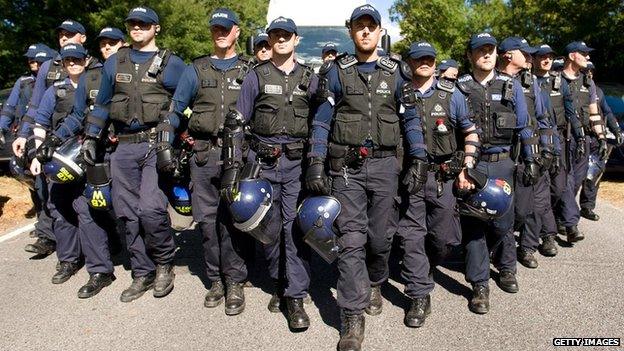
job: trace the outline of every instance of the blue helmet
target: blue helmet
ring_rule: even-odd
[[[275,240],[265,233],[268,220],[271,216],[270,211],[272,207],[273,195],[273,190],[270,182],[265,179],[260,178],[258,179],[248,179],[240,180],[236,189],[234,189],[228,201],[229,210],[232,216],[234,227],[241,231],[248,233],[264,244],[269,244]]]
[[[35,180],[28,168],[28,162],[27,164],[25,153],[22,157],[18,157],[14,155],[11,157],[9,167],[11,172],[16,180],[25,185],[30,189],[33,190],[35,189]]]
[[[179,183],[173,185],[171,189],[171,193],[170,200],[172,206],[177,213],[184,216],[192,216],[191,195],[188,186]]]
[[[78,182],[84,177],[84,171],[81,162],[82,161],[80,152],[81,146],[81,142],[78,136],[73,137],[68,139],[55,151],[51,160],[43,165],[43,171],[49,180],[55,183],[59,183],[64,184]]]
[[[459,211],[461,215],[476,217],[485,220],[489,220],[502,217],[512,207],[513,201],[512,187],[506,180],[497,178],[489,178],[484,174],[470,168],[468,175],[476,182],[476,191],[470,193],[459,198],[458,203]]]
[[[87,199],[90,207],[97,210],[110,210],[112,207],[112,194],[111,181],[109,173],[109,167],[108,163],[96,163],[95,165],[86,167],[87,180],[84,192],[84,195]]]
[[[309,245],[327,262],[331,264],[337,257],[342,247],[337,241],[337,237],[334,231],[333,223],[341,212],[341,204],[337,199],[331,196],[312,196],[304,200],[299,207],[297,211],[297,217],[298,223],[304,235],[304,241]]]

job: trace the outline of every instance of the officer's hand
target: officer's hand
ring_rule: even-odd
[[[315,158],[310,158],[310,163],[306,172],[305,178],[306,186],[310,191],[316,194],[329,195],[330,189],[328,178],[325,173],[324,168],[324,160],[321,158]]]
[[[158,142],[156,145],[157,169],[161,172],[167,173],[171,173],[175,170],[176,166],[175,162],[173,155],[173,150],[171,145],[167,142]]]
[[[406,187],[407,191],[411,194],[415,194],[419,192],[423,187],[426,182],[427,178],[428,166],[427,162],[419,159],[415,159],[410,167],[407,172],[403,180],[403,183]]]
[[[97,160],[96,149],[97,151],[97,141],[93,138],[87,137],[83,142],[81,150],[84,162],[91,166],[94,166]]]
[[[41,164],[37,158],[36,158],[31,162],[30,169],[32,175],[35,176],[39,175],[41,172]]]
[[[550,169],[550,174],[554,176],[555,176],[560,173],[561,168],[561,164],[562,160],[560,156],[559,155],[555,155],[553,158],[552,163]]]
[[[580,138],[576,140],[576,157],[578,158],[582,158],[585,154],[586,150],[585,149],[585,140],[584,138]]]
[[[598,154],[601,161],[606,161],[609,155],[608,151],[608,147],[607,140],[603,138],[599,140],[599,147]]]
[[[25,149],[26,142],[26,138],[21,137],[17,137],[12,144],[13,153],[17,156],[19,157],[23,156]]]
[[[473,189],[475,189],[475,185],[473,181],[467,175],[466,169],[464,168],[460,173],[457,178],[457,188],[461,191],[467,192]]]
[[[624,144],[624,133],[621,131],[616,133],[616,142],[617,146],[622,146],[620,145]]]
[[[0,149],[4,149],[4,147],[6,143],[5,135],[5,131],[2,129],[0,129]]]
[[[548,172],[551,168],[554,161],[555,155],[552,153],[548,151],[543,151],[541,154],[540,160],[540,164],[541,168],[540,170],[542,174]]]
[[[42,143],[39,147],[36,152],[36,157],[41,164],[46,163],[50,161],[57,147],[61,145],[61,141],[58,137],[53,134],[48,134]]]
[[[526,186],[530,186],[535,184],[538,182],[540,175],[540,167],[537,163],[532,161],[525,162],[525,166],[523,174],[523,184]]]
[[[229,202],[231,202],[232,191],[236,186],[239,177],[240,167],[238,163],[234,162],[233,164],[227,165],[224,169],[221,177],[220,188],[220,192],[223,199]]]

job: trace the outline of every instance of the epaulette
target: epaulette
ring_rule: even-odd
[[[399,62],[387,56],[383,56],[379,58],[378,57],[377,64],[378,66],[383,69],[391,73],[394,73],[398,67],[399,66]]]
[[[346,53],[336,58],[336,61],[341,69],[345,69],[354,65],[357,63],[357,59],[354,55],[346,54]]]
[[[56,81],[52,84],[56,87],[58,87],[66,85],[66,82],[63,80],[58,80],[60,81]]]
[[[462,76],[457,80],[457,86],[463,93],[468,94],[470,93],[470,87],[469,85],[474,81],[472,76],[470,74],[466,74]]]
[[[438,80],[437,85],[436,84],[437,89],[451,93],[453,93],[455,89],[455,84],[454,82],[444,78],[440,77]]]
[[[29,80],[34,80],[35,78],[31,76],[23,76],[18,80],[22,81]]]
[[[458,78],[458,82],[461,83],[463,83],[474,80],[470,74],[464,74],[464,75]]]

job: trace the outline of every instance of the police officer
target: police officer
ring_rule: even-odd
[[[534,154],[529,143],[533,136],[532,130],[528,126],[529,117],[523,92],[519,82],[511,77],[499,73],[494,70],[497,56],[496,39],[490,34],[485,32],[472,35],[468,45],[468,58],[472,66],[472,73],[464,75],[458,79],[458,87],[467,98],[476,124],[483,132],[481,136],[482,147],[476,169],[492,178],[502,179],[509,184],[513,184],[514,162],[511,155],[513,142],[517,134],[523,143],[522,152],[525,163],[525,176],[536,180],[539,170],[534,161]],[[489,312],[489,253],[485,235],[491,235],[494,240],[492,247],[494,265],[499,269],[499,286],[506,292],[514,293],[518,291],[518,285],[516,277],[516,249],[513,234],[514,211],[509,211],[501,217],[488,221],[483,221],[474,217],[461,216],[462,233],[466,251],[466,279],[473,285],[473,294],[468,307],[474,313],[483,314]]]
[[[402,121],[411,162],[404,179],[408,192],[417,193],[427,178],[426,154],[420,119],[415,110],[415,96],[410,80],[409,68],[387,56],[379,57],[376,47],[381,36],[381,15],[372,5],[363,5],[353,10],[348,28],[356,50],[355,55],[341,55],[334,61],[327,61],[320,70],[321,82],[318,94],[327,98],[314,117],[310,151],[308,155],[310,165],[306,173],[307,188],[316,193],[329,193],[324,166],[327,160],[332,181],[331,193],[342,204],[342,210],[336,221],[341,249],[338,259],[339,278],[337,285],[337,299],[342,322],[338,350],[360,350],[364,335],[365,322],[364,311],[375,316],[383,311],[380,287],[388,278],[388,260],[397,214],[394,201],[397,191],[400,166],[397,156],[397,148],[400,143]]]
[[[430,272],[430,260],[434,262],[444,259],[453,247],[461,245],[461,238],[459,218],[456,212],[457,205],[453,190],[453,185],[459,175],[458,186],[467,191],[475,188],[462,169],[466,165],[474,165],[477,150],[480,145],[475,124],[469,120],[469,111],[464,97],[452,81],[443,78],[435,79],[435,67],[436,51],[429,42],[422,41],[411,44],[407,60],[412,72],[412,81],[418,97],[417,107],[423,123],[424,139],[427,146],[427,160],[428,164],[427,181],[420,191],[404,199],[406,208],[401,216],[398,233],[402,240],[402,247],[404,252],[402,276],[406,281],[405,292],[412,300],[410,308],[407,312],[403,323],[410,327],[421,327],[431,310],[431,300],[430,293],[434,287],[434,282]],[[428,254],[425,249],[425,238],[428,234],[434,250]],[[459,145],[457,140],[463,140],[464,149]]]
[[[62,184],[49,182],[49,204],[50,212],[54,220],[54,229],[57,245],[57,256],[60,262],[60,266],[57,272],[52,276],[52,284],[62,284],[78,271],[81,256],[80,243],[78,232],[78,220],[71,203],[80,195],[82,189],[74,184]],[[81,44],[66,44],[61,50],[60,54],[64,68],[69,78],[54,83],[45,93],[37,110],[33,132],[36,138],[43,140],[48,132],[55,129],[67,116],[71,111],[74,101],[76,88],[81,76],[85,72],[87,52]],[[48,142],[36,140],[37,156],[32,162],[30,168],[33,175],[41,174],[41,165],[51,159],[51,155],[42,155]]]
[[[595,138],[598,145],[598,153],[602,159],[606,159],[608,153],[604,125],[598,109],[598,99],[595,85],[592,79],[580,70],[586,68],[590,52],[594,50],[589,47],[582,41],[574,41],[565,46],[566,55],[562,75],[569,87],[575,112],[581,125],[580,134],[576,140],[571,140],[570,149],[572,153],[571,168],[572,175],[568,179],[573,196],[578,193],[587,174],[590,148],[590,139]],[[568,242],[572,243],[584,239],[584,235],[578,231],[577,227],[580,217],[580,209],[576,202],[564,201],[564,212],[568,212],[564,217],[562,223],[565,227]]]
[[[264,33],[259,33],[254,39],[254,57],[257,63],[263,62],[269,60],[271,56],[272,49],[268,42],[268,34]]]
[[[450,59],[445,59],[447,60],[442,60],[438,66],[439,76],[451,81],[455,81],[457,78],[459,73],[458,69],[460,68],[456,60]]]
[[[164,297],[173,289],[174,279],[173,262],[175,246],[170,230],[166,195],[158,188],[157,159],[155,146],[156,125],[164,119],[171,103],[171,97],[185,68],[181,59],[166,49],[159,48],[156,44],[156,36],[161,31],[158,15],[151,9],[143,6],[131,9],[126,19],[126,26],[132,40],[131,47],[122,48],[105,62],[101,82],[94,109],[87,117],[86,133],[88,137],[83,143],[83,157],[88,164],[95,164],[97,142],[102,136],[107,120],[111,119],[120,144],[111,155],[111,170],[113,207],[127,227],[126,237],[132,269],[133,282],[120,296],[121,302],[130,302],[140,297],[148,290],[154,288],[154,297]]]
[[[596,174],[592,174],[598,179],[590,179],[588,171],[588,176],[583,183],[580,194],[580,215],[585,218],[594,221],[599,220],[600,216],[593,211],[596,205],[596,199],[600,182],[600,178],[605,167],[606,159],[601,159],[599,153],[599,144],[595,137],[590,137],[590,152],[597,161],[594,165],[601,171]],[[598,103],[600,112],[603,118],[603,122],[615,137],[617,146],[621,145],[624,140],[619,124],[612,111],[605,99],[604,93],[600,87],[596,86],[596,91],[599,103]],[[593,63],[588,62],[587,68],[584,73],[593,79],[594,67]]]
[[[84,256],[86,269],[89,274],[89,281],[78,290],[78,298],[88,298],[94,296],[116,279],[113,273],[114,269],[109,248],[109,236],[116,240],[115,215],[110,211],[104,211],[111,204],[97,202],[98,206],[90,205],[91,200],[84,195],[80,195],[74,200],[72,205],[78,216],[78,232],[81,252]],[[53,132],[48,134],[40,149],[40,157],[48,160],[58,146],[70,137],[83,132],[83,125],[86,112],[93,109],[98,90],[101,82],[102,64],[94,59],[80,79],[75,92],[74,105],[71,112],[56,128]],[[102,29],[97,37],[102,57],[106,59],[116,52],[125,42],[125,36],[122,31],[116,28],[107,27]],[[103,199],[94,199],[101,202]]]
[[[333,60],[336,58],[337,54],[337,48],[335,44],[333,43],[326,43],[322,49],[322,58],[323,62],[324,62],[328,60]]]
[[[26,114],[23,117],[17,129],[17,137],[12,145],[13,151],[16,156],[21,156],[25,151],[27,138],[32,135],[32,130],[37,109],[44,93],[55,81],[65,79],[67,75],[63,68],[60,56],[56,54],[47,61],[43,62],[39,69]],[[41,228],[39,237],[34,244],[30,244],[25,247],[25,251],[34,252],[40,254],[49,254],[54,252],[54,238],[53,221],[52,217],[48,216],[49,212],[45,208],[48,202],[48,196],[47,191],[48,187],[47,180],[43,175],[36,177],[36,182],[35,186],[40,197],[40,200],[44,207],[43,216],[39,216],[37,224],[37,228]],[[59,48],[69,43],[85,44],[86,38],[86,31],[83,25],[76,21],[69,19],[63,22],[56,28],[59,46]]]
[[[248,124],[251,135],[248,162],[262,165],[261,176],[271,183],[273,190],[272,210],[265,234],[272,242],[263,246],[268,259],[270,276],[280,285],[268,305],[270,312],[279,312],[280,296],[285,299],[289,326],[293,329],[306,329],[309,325],[309,318],[303,306],[303,300],[306,296],[310,281],[307,251],[300,247],[301,239],[293,231],[297,203],[301,188],[302,159],[305,139],[307,135],[312,97],[312,93],[316,91],[317,79],[310,68],[295,61],[295,47],[299,42],[296,25],[290,18],[278,17],[271,22],[267,30],[272,51],[272,59],[257,65],[245,78],[235,110],[226,117],[228,138],[234,138],[237,145],[241,145],[243,124]],[[235,159],[225,158],[221,187],[226,192],[234,186],[241,163],[237,155]]]
[[[520,238],[517,256],[519,262],[529,268],[537,268],[538,264],[534,254],[538,247],[540,234],[542,230],[550,235],[556,234],[556,225],[550,202],[549,176],[546,172],[550,167],[555,155],[554,145],[559,143],[553,141],[554,131],[554,126],[551,122],[543,101],[541,91],[537,79],[531,72],[532,54],[538,50],[530,46],[524,38],[518,37],[508,37],[502,41],[499,47],[500,58],[499,67],[501,73],[517,79],[521,84],[529,112],[530,124],[533,130],[533,138],[530,145],[534,148],[533,152],[541,157],[535,159],[543,170],[536,180],[524,177],[525,167],[524,163],[519,161],[516,168],[515,197],[515,227],[520,231]]]
[[[204,305],[208,307],[216,307],[222,302],[225,294],[225,312],[229,315],[235,315],[244,311],[245,303],[243,285],[247,277],[247,268],[241,254],[241,241],[252,241],[226,225],[227,218],[226,207],[219,207],[219,182],[221,174],[221,164],[223,123],[227,113],[235,108],[244,76],[252,64],[236,54],[236,45],[240,32],[238,16],[229,9],[219,8],[211,14],[210,28],[215,54],[198,57],[184,71],[173,98],[174,104],[174,111],[168,118],[172,128],[177,127],[185,109],[189,106],[193,111],[188,124],[188,131],[194,142],[194,154],[190,162],[192,189],[191,195],[194,221],[198,223],[203,239],[204,260],[206,267],[206,273],[211,282],[211,287],[205,298]]]
[[[52,58],[53,54],[51,49],[44,44],[38,43],[29,46],[28,50],[24,56],[28,59],[30,74],[20,77],[15,83],[8,98],[4,104],[0,116],[0,148],[4,147],[6,133],[14,126],[18,126],[28,107],[28,103],[31,97],[34,86],[36,75],[42,63]],[[35,229],[31,232],[34,236],[42,239],[32,244],[26,245],[26,251],[44,255],[51,254],[55,248],[55,242],[46,238],[54,238],[51,228],[40,224],[50,222],[49,213],[46,206],[40,200],[46,197],[40,193],[44,191],[42,184],[42,177],[37,177],[35,181],[35,189],[31,191],[31,196],[38,220],[35,225]]]

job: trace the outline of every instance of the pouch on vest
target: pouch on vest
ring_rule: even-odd
[[[333,128],[332,129],[332,140],[333,140],[340,144],[351,145],[361,145],[363,140],[360,137],[360,128],[362,116],[359,114],[339,113],[336,114]]]
[[[115,95],[111,98],[110,109],[110,115],[111,119],[122,122],[126,122],[129,114],[129,97],[126,95]]]
[[[189,130],[191,133],[216,135],[218,133],[221,126],[215,112],[217,107],[213,105],[207,105],[205,106],[194,106],[192,114],[189,121]]]
[[[398,145],[400,133],[399,118],[396,114],[383,114],[379,113],[377,120],[378,125],[377,132],[377,139],[380,146],[389,147],[394,147]]]
[[[514,135],[514,132],[517,127],[517,118],[515,114],[510,112],[494,112],[492,115],[494,123],[494,130],[492,131],[494,139],[500,139],[507,140],[511,141]]]
[[[154,123],[160,121],[161,111],[167,111],[169,107],[170,101],[168,97],[164,95],[156,94],[150,94],[148,95],[142,95],[143,119],[143,123]]]
[[[284,145],[285,153],[286,157],[290,160],[298,160],[302,159],[303,155],[304,143],[302,142],[297,142],[295,143],[291,143]]]
[[[307,108],[303,109],[299,108],[293,108],[295,117],[294,122],[293,137],[299,137],[303,138],[308,136],[308,125],[309,109]]]
[[[272,135],[274,131],[278,131],[282,129],[282,126],[279,125],[279,119],[278,117],[279,109],[277,106],[270,104],[263,104],[256,107],[253,120],[251,122],[251,130],[255,133],[261,135]]]

